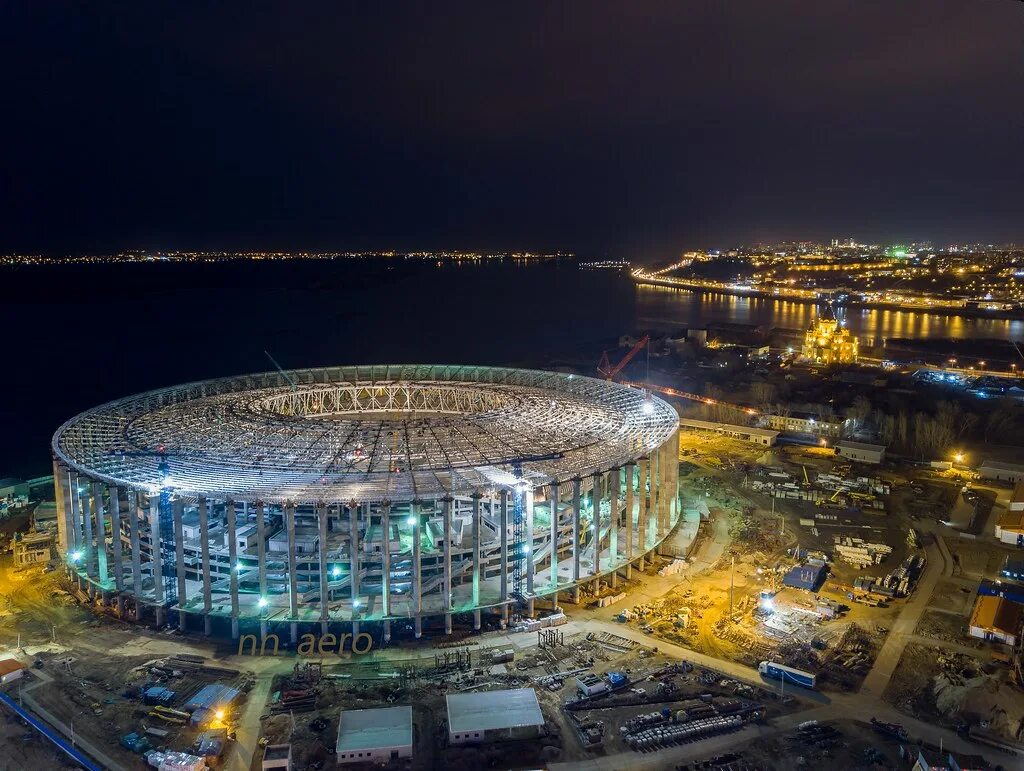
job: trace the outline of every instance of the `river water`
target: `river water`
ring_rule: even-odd
[[[677,325],[685,326],[711,322],[730,322],[796,330],[806,329],[818,313],[815,306],[805,303],[712,293],[700,293],[663,287],[645,285],[636,287],[638,324],[653,327]],[[962,317],[884,309],[850,308],[839,311],[839,318],[859,338],[877,344],[887,338],[933,339],[937,338],[1019,340],[1024,339],[1024,320],[1008,320]]]
[[[220,264],[173,263],[0,268],[0,324],[6,342],[0,406],[0,476],[47,473],[49,436],[66,419],[91,406],[143,390],[195,380],[270,369],[266,350],[285,368],[338,364],[401,362],[459,363],[545,367],[565,363],[586,369],[618,335],[641,328],[665,329],[728,322],[798,330],[808,326],[816,311],[809,305],[634,285],[625,273],[579,269],[573,260],[522,265],[499,261],[458,265],[391,259],[324,262],[236,262]],[[858,337],[1024,338],[1024,322],[980,320],[893,311],[855,310],[845,320]]]

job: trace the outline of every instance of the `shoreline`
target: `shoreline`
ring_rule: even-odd
[[[843,308],[897,311],[903,313],[997,320],[1002,321],[1024,321],[1024,312],[996,311],[966,308],[925,308],[894,303],[854,301],[848,301],[841,304]],[[631,277],[635,284],[663,287],[700,294],[716,294],[770,300],[778,302],[790,302],[808,305],[821,305],[823,298],[785,297],[754,289],[741,291],[722,287],[711,288],[677,279],[662,279],[650,276],[632,274]]]

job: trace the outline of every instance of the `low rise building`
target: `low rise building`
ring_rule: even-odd
[[[372,763],[385,764],[395,760],[413,758],[412,706],[396,706],[385,708],[354,710],[344,710],[340,713],[335,754],[337,765]]]
[[[1015,485],[1013,492],[1012,492],[1008,508],[1012,511],[1024,511],[1024,481],[1018,481]]]
[[[531,688],[451,694],[446,695],[449,729],[449,739],[451,743],[467,743],[499,738],[510,738],[528,731],[535,732],[544,722],[535,691]]]
[[[775,446],[780,431],[754,427],[685,418],[680,418],[679,425],[683,428],[708,431],[766,446]]]
[[[53,537],[50,533],[31,532],[18,535],[12,543],[13,560],[16,567],[24,567],[35,564],[48,562],[52,553]]]
[[[25,665],[15,659],[9,658],[0,659],[0,685],[5,685],[21,678],[24,675]]]
[[[988,641],[1000,642],[1011,646],[1015,645],[1019,637],[1022,621],[1024,617],[1024,606],[1003,597],[988,595],[979,595],[970,619],[969,630],[971,636]]]
[[[843,440],[835,444],[836,453],[840,456],[856,462],[870,464],[880,464],[884,459],[886,449],[885,445],[879,445]]]
[[[292,756],[290,744],[275,744],[265,746],[262,762],[261,771],[291,771],[292,767]]]
[[[979,466],[978,471],[979,475],[984,479],[1015,483],[1024,481],[1024,466],[1015,464],[992,460],[986,460]]]
[[[788,415],[766,415],[764,421],[767,427],[780,431],[811,434],[822,436],[839,438],[843,428],[843,422],[822,420],[808,413],[795,413]]]
[[[1020,546],[1024,546],[1024,511],[1018,510],[1006,510],[1000,516],[995,526],[995,536],[1003,543]]]

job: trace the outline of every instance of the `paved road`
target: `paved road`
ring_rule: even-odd
[[[884,691],[896,668],[909,639],[913,634],[924,611],[927,607],[939,578],[943,575],[946,562],[943,558],[941,547],[936,543],[932,543],[926,549],[927,564],[912,597],[903,607],[860,690],[861,694],[869,694],[880,700]]]
[[[230,746],[224,767],[226,771],[249,771],[258,747],[261,725],[259,719],[265,709],[273,678],[273,672],[265,672],[257,679],[255,684],[248,694],[244,710],[237,723],[236,739]]]

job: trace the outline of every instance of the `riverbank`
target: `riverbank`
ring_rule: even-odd
[[[684,279],[654,277],[647,274],[634,272],[630,275],[635,283],[640,284],[681,290],[708,295],[722,295],[762,299],[808,305],[820,305],[823,301],[822,297],[781,296],[765,291],[753,289],[734,289],[724,286],[711,288],[695,282],[689,282]],[[1017,312],[975,309],[964,307],[924,307],[895,303],[848,300],[841,303],[842,307],[850,309],[882,310],[925,315],[949,316],[973,319],[1012,321],[1024,321],[1024,312]]]

